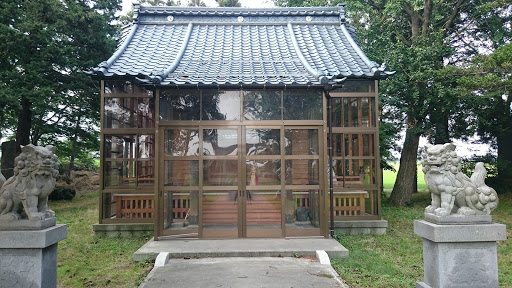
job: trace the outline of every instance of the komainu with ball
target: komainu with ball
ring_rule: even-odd
[[[470,178],[462,173],[460,164],[461,160],[457,155],[455,151],[455,145],[451,143],[437,145],[426,145],[423,152],[423,158],[422,162],[425,181],[432,197],[431,205],[427,206],[424,212],[442,216],[447,216],[453,213],[461,215],[488,215],[498,206],[498,199],[496,191],[492,188],[487,186],[484,181],[487,173],[483,163],[480,162],[476,164],[474,173]]]
[[[54,190],[59,165],[57,157],[55,154],[55,147],[50,145],[43,147],[30,144],[26,146],[22,146],[22,153],[15,158],[14,176],[8,179],[0,188],[0,221],[14,221],[26,218],[36,221],[54,217],[55,213],[47,208],[48,195]]]

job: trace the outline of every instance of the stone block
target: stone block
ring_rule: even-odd
[[[56,225],[56,226],[38,231],[0,231],[0,287],[16,287],[55,288],[57,284],[57,258],[58,242],[66,238],[67,234],[67,225]]]
[[[335,227],[335,232],[344,235],[384,235],[388,226],[388,222],[385,220],[356,220],[352,221],[335,221],[334,225]]]
[[[496,241],[506,240],[506,225],[496,223],[486,224],[446,225],[440,225],[421,220],[415,220],[414,225],[415,234],[423,237],[424,282],[418,282],[416,287],[463,288],[489,288],[498,287],[498,274]]]
[[[153,234],[154,230],[154,223],[136,223],[132,224],[120,223],[118,224],[94,224],[93,229],[96,235],[96,236],[103,237],[112,238],[119,237],[124,238],[145,236]]]

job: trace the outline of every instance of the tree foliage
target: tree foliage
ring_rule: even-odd
[[[6,0],[0,7],[0,106],[0,128],[3,133],[16,132],[16,141],[18,145],[46,143],[58,141],[58,137],[74,138],[77,143],[91,142],[97,144],[97,136],[94,132],[98,126],[100,104],[98,84],[82,72],[102,61],[116,48],[117,27],[110,25],[115,18],[115,12],[120,9],[119,1],[65,0],[42,0],[36,1]]]
[[[500,1],[478,0],[355,0],[347,2],[347,11],[350,24],[357,27],[361,45],[370,58],[380,63],[384,62],[397,73],[389,79],[381,82],[380,95],[383,111],[383,122],[404,126],[406,133],[404,145],[401,150],[401,160],[396,182],[389,201],[399,205],[407,205],[416,189],[416,162],[420,136],[426,136],[432,143],[445,143],[454,138],[461,138],[474,131],[468,128],[467,119],[475,118],[473,109],[465,104],[457,87],[461,84],[449,72],[451,67],[460,66],[484,51],[492,50],[507,42],[510,38],[510,9],[509,0]],[[310,0],[276,0],[277,4],[283,6],[312,6],[335,5],[340,1]]]

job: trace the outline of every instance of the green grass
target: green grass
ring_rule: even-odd
[[[388,221],[387,234],[378,236],[340,236],[339,240],[350,252],[349,259],[332,259],[333,266],[344,280],[352,287],[356,288],[363,287],[415,287],[416,281],[423,281],[422,239],[413,233],[413,220],[418,219],[423,219],[423,211],[430,201],[430,196],[426,189],[419,193],[413,195],[412,205],[408,207],[394,207],[387,204],[386,200],[393,185],[395,176],[385,172],[384,177],[386,195],[383,200],[382,209],[383,218]],[[498,258],[498,272],[500,287],[512,287],[512,246],[511,241],[500,241],[497,246]],[[499,195],[500,201],[499,207],[492,214],[493,221],[507,225],[507,238],[512,237],[512,190],[507,193]],[[418,171],[418,179],[423,181],[423,174]],[[418,189],[422,191],[420,184]]]
[[[386,190],[391,190],[396,180],[396,176],[398,171],[399,165],[399,163],[393,163],[391,166],[396,170],[395,172],[387,170],[383,170],[383,188]],[[417,179],[418,191],[425,191],[427,190],[426,185],[424,181],[424,175],[422,169],[421,164],[417,164]]]
[[[137,237],[128,239],[118,238],[111,239],[107,238],[97,238],[91,228],[98,220],[98,192],[88,193],[82,196],[78,195],[71,201],[50,202],[49,207],[55,211],[58,223],[68,224],[68,233],[67,238],[58,244],[58,287],[137,287],[150,269],[150,263],[136,263],[132,260],[134,252],[150,239],[147,237]]]

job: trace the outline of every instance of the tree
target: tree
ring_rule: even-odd
[[[217,4],[218,2],[219,7],[241,7],[241,2],[240,4],[239,0],[216,0]]]
[[[497,49],[490,55],[481,55],[473,60],[473,64],[466,69],[454,69],[452,72],[461,76],[458,79],[466,103],[474,113],[474,124],[478,133],[484,141],[495,143],[497,148],[498,154],[497,162],[498,168],[498,177],[501,179],[512,179],[512,150],[509,148],[512,143],[512,95],[510,95],[510,91],[512,84],[511,74],[512,70],[512,44],[508,43]]]
[[[347,2],[347,10],[349,22],[356,27],[364,50],[370,58],[382,63],[386,62],[391,69],[398,71],[393,77],[381,83],[380,96],[382,105],[394,113],[384,113],[383,116],[389,115],[393,118],[383,118],[383,122],[402,123],[405,127],[405,141],[401,152],[400,169],[389,201],[399,205],[407,205],[416,189],[416,163],[420,136],[426,136],[434,143],[444,143],[455,137],[461,137],[461,129],[452,126],[468,115],[460,113],[462,105],[456,89],[458,81],[444,71],[450,66],[461,63],[464,59],[479,53],[479,48],[475,43],[486,43],[487,39],[495,37],[496,32],[486,33],[489,23],[495,28],[500,22],[492,23],[496,19],[488,8],[486,13],[482,7],[492,6],[493,1],[453,0],[449,1],[431,0],[410,1],[402,0],[358,0]],[[310,1],[292,0],[277,0],[278,5],[291,6],[337,4],[337,1],[314,0]]]
[[[58,141],[57,137],[66,137],[74,139],[77,145],[80,141],[95,141],[92,131],[98,126],[99,112],[99,86],[82,72],[104,60],[104,56],[112,53],[116,46],[117,27],[110,25],[115,18],[114,13],[120,8],[119,1],[58,0],[25,1],[17,0],[4,1],[0,9],[0,65],[0,102],[7,109],[0,111],[0,119],[3,125],[0,129],[4,131],[16,131],[16,145],[37,144],[42,141],[46,143]]]

